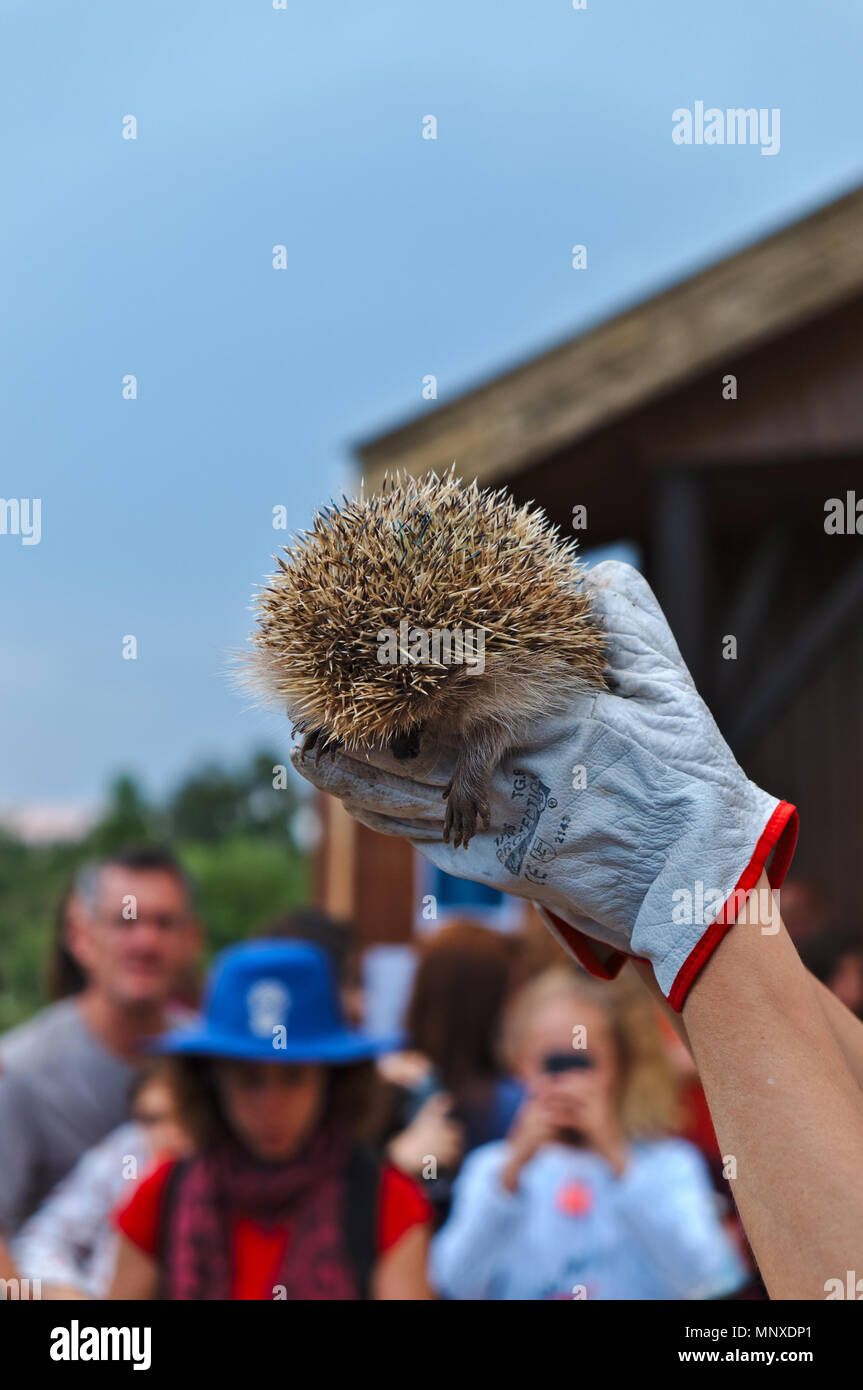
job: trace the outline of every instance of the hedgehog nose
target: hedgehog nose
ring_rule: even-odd
[[[391,741],[390,750],[396,759],[403,760],[416,757],[420,751],[420,730],[416,728],[406,734],[397,736]]]

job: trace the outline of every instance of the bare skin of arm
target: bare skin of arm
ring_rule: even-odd
[[[829,988],[810,974],[809,978],[817,999],[846,1062],[859,1087],[863,1090],[863,1022],[832,993]]]
[[[863,1091],[863,1022],[832,993],[828,987],[807,972],[818,1003],[824,1014],[847,1065],[859,1086]],[[633,959],[631,965],[659,1006],[682,1042],[691,1053],[691,1048],[683,1019],[680,1014],[672,1010],[656,981],[652,968],[645,960]]]
[[[372,1297],[377,1301],[425,1301],[434,1299],[435,1295],[428,1282],[427,1269],[430,1231],[428,1226],[412,1226],[377,1262],[372,1278]]]
[[[107,1296],[108,1300],[115,1301],[120,1300],[146,1301],[155,1299],[158,1286],[158,1266],[156,1261],[146,1254],[125,1236],[121,1234],[119,1244],[113,1282]]]
[[[11,1280],[17,1278],[17,1272],[13,1263],[11,1255],[5,1242],[0,1236],[0,1279]]]
[[[859,1176],[863,1160],[863,1099],[858,1082],[862,1053],[859,1022],[815,983],[796,954],[762,875],[757,898],[749,900],[749,917],[730,930],[692,987],[683,1009],[683,1026],[705,1090],[722,1154],[735,1157],[738,1172],[732,1186],[740,1215],[768,1291],[773,1299],[825,1299],[825,1283],[857,1268],[863,1246],[863,1203],[859,1198]],[[765,904],[765,917],[756,921],[755,901]]]

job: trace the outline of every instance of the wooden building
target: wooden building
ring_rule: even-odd
[[[571,531],[574,508],[586,508],[586,527],[578,533],[584,551],[622,541],[631,544],[671,623],[698,685],[747,773],[767,790],[798,805],[802,827],[792,874],[814,876],[832,888],[849,923],[863,923],[863,703],[863,190],[857,191],[586,332],[358,447],[366,487],[374,487],[387,469],[440,470],[455,460],[462,478],[507,485],[520,501],[536,500],[564,531]],[[322,799],[326,826],[318,868],[319,900],[335,914],[354,918],[367,942],[405,941],[421,923],[423,895],[441,890],[458,907],[459,893],[430,880],[428,868],[406,845],[356,825],[334,801]],[[524,910],[508,901],[477,905],[506,916]],[[729,635],[737,640],[737,659],[727,659]]]

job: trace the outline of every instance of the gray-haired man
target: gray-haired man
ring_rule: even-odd
[[[73,909],[68,915],[66,946],[83,971],[86,983],[80,993],[51,1005],[0,1038],[0,1230],[10,1237],[83,1153],[128,1117],[130,1086],[142,1058],[143,1040],[183,1021],[183,1011],[170,1001],[201,948],[202,932],[193,912],[188,882],[175,858],[167,851],[144,849],[113,856],[82,871],[76,880]]]

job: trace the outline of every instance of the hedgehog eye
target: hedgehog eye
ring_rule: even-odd
[[[420,751],[421,737],[424,725],[420,724],[415,726],[407,733],[396,736],[390,743],[390,750],[396,759],[402,760],[417,757]]]

